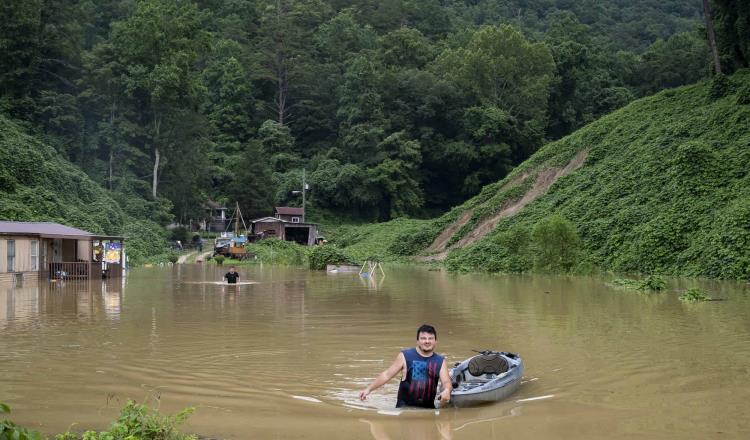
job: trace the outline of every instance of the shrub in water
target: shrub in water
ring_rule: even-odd
[[[666,281],[659,277],[654,275],[649,275],[643,280],[621,279],[614,279],[610,284],[611,286],[623,288],[631,290],[648,291],[661,291],[666,289],[667,285]]]
[[[333,245],[326,245],[322,246],[317,246],[308,254],[309,266],[311,270],[324,270],[328,264],[354,264],[354,260],[342,250]]]
[[[612,280],[609,284],[614,287],[619,287],[633,290],[637,290],[640,284],[639,281],[630,279],[619,278]]]
[[[537,248],[535,263],[536,267],[544,270],[559,271],[568,271],[575,266],[581,242],[575,227],[570,221],[559,215],[553,215],[538,222],[532,232],[532,239]]]
[[[692,302],[711,301],[712,299],[705,291],[699,288],[692,288],[689,289],[679,296],[679,300],[687,302]]]
[[[169,253],[167,256],[168,261],[172,263],[173,264],[177,263],[179,259],[179,253],[175,252],[169,252]]]
[[[639,287],[638,285],[638,290],[647,290],[660,291],[666,289],[668,283],[658,276],[653,275],[649,275],[647,278],[640,282]]]
[[[213,258],[217,265],[223,265],[225,258],[223,255],[217,255],[213,257]]]

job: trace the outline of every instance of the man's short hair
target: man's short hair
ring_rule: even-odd
[[[435,339],[437,339],[437,333],[434,327],[425,323],[418,328],[417,333],[417,339],[419,339],[420,332],[421,333],[426,333],[431,334],[435,336]]]

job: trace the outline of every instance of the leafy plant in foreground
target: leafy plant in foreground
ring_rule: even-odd
[[[0,440],[42,440],[43,438],[39,432],[29,430],[19,427],[14,423],[8,420],[0,420]],[[0,414],[11,412],[10,407],[6,404],[0,402]]]
[[[166,416],[162,415],[143,404],[138,404],[129,400],[122,410],[118,419],[113,423],[108,431],[97,432],[93,431],[87,431],[80,436],[74,433],[68,432],[56,436],[54,440],[190,440],[198,439],[193,435],[182,434],[177,431],[177,427],[186,421],[188,416],[194,412],[194,408],[190,407],[183,410],[172,416]]]

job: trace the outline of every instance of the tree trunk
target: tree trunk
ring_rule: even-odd
[[[277,36],[275,51],[275,70],[277,85],[277,97],[276,101],[277,109],[277,122],[282,125],[286,123],[287,115],[288,85],[288,60],[286,52],[286,45],[284,39],[284,34],[280,32]],[[281,1],[277,0],[276,7],[276,17],[277,23],[281,23],[282,17],[288,13],[283,10]]]
[[[109,177],[108,181],[109,185],[109,190],[112,191],[113,187],[112,180],[113,182],[113,151],[112,146],[110,146],[109,157]]]
[[[705,19],[709,42],[714,62],[715,73],[718,75],[722,74],[720,60],[716,43],[716,39],[714,30],[712,22],[711,13],[709,4],[709,0],[703,0],[703,10]]]
[[[157,196],[158,176],[158,172],[160,157],[159,149],[155,147],[154,153],[155,151],[155,156],[153,172],[152,185],[152,196],[155,200]]]
[[[278,97],[277,101],[278,117],[278,123],[282,125],[285,123],[287,94],[286,91],[286,76],[283,68],[279,70],[277,75],[278,87]]]
[[[159,141],[161,120],[159,116],[155,116],[154,119],[154,153],[155,155],[154,160],[154,164],[152,180],[152,196],[155,200],[157,198],[158,176],[159,166],[160,162]]]
[[[113,187],[113,160],[115,144],[115,131],[114,124],[116,108],[116,100],[113,99],[110,115],[110,129],[109,162],[108,166],[109,172],[109,177],[108,182],[109,190],[112,191]]]

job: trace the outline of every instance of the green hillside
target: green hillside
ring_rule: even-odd
[[[65,160],[51,147],[26,134],[19,125],[0,115],[0,219],[16,221],[52,221],[80,228],[95,233],[122,234],[127,237],[128,255],[136,262],[164,250],[166,243],[164,230],[156,223],[130,215],[121,205],[127,205],[127,209],[149,215],[148,203],[137,199],[118,202],[104,189],[75,166]]]
[[[572,224],[581,240],[574,253],[572,271],[607,270],[629,273],[653,273],[733,279],[750,279],[750,101],[750,71],[741,71],[731,77],[666,91],[634,102],[558,141],[546,145],[501,181],[484,187],[482,193],[435,221],[425,221],[419,228],[395,234],[388,245],[366,229],[346,235],[364,237],[357,243],[361,249],[367,240],[377,241],[379,248],[389,249],[389,255],[422,254],[422,259],[444,260],[451,270],[475,270],[497,272],[533,271],[544,246],[535,234],[535,227],[555,216],[561,223]]]

